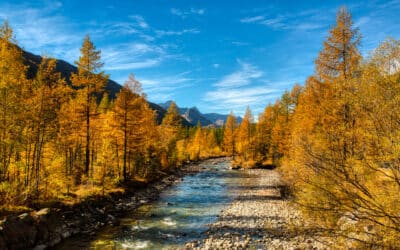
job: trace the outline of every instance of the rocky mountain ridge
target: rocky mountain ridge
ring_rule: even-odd
[[[183,107],[179,107],[178,105],[178,109],[182,117],[190,123],[194,125],[196,125],[199,121],[202,126],[223,126],[226,122],[228,115],[215,113],[201,113],[196,106],[190,107],[191,108]],[[167,102],[157,104],[161,107],[165,109],[168,109],[172,102],[172,100],[167,101]],[[242,117],[237,116],[236,118],[239,124],[242,120]]]

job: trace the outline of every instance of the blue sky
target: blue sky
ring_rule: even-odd
[[[303,84],[305,79],[314,72],[313,63],[330,28],[335,23],[335,13],[340,6],[346,5],[353,15],[355,25],[359,27],[363,38],[361,48],[362,53],[366,55],[388,36],[400,39],[400,0],[388,1],[213,1],[171,1],[167,0],[127,1],[8,1],[0,0],[0,20],[8,19],[15,32],[16,38],[20,46],[31,52],[60,58],[72,63],[79,57],[79,49],[85,34],[89,34],[97,47],[102,51],[102,58],[105,64],[104,69],[112,79],[122,84],[131,72],[142,83],[149,100],[157,103],[173,99],[181,106],[196,106],[203,112],[229,113],[232,109],[236,114],[242,115],[247,105],[256,113],[261,112],[268,103],[273,103],[286,90],[290,90],[294,83]]]

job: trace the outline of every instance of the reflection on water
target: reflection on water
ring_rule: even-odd
[[[161,195],[159,200],[150,204],[142,206],[122,220],[119,226],[107,228],[99,234],[96,240],[89,244],[89,249],[175,249],[180,246],[185,242],[201,238],[201,233],[207,229],[207,225],[215,221],[217,215],[224,206],[234,198],[228,190],[239,182],[244,173],[240,171],[229,171],[227,162],[223,162],[216,165],[210,165],[204,164],[206,171],[190,176],[186,176],[183,181],[168,190]]]

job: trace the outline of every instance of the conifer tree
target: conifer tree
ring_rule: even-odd
[[[230,156],[234,158],[237,150],[236,149],[236,137],[237,121],[232,111],[227,118],[226,124],[224,129],[223,140],[223,147],[225,152]]]
[[[96,98],[103,90],[108,78],[103,72],[97,73],[103,67],[103,63],[101,61],[101,51],[97,50],[89,36],[87,35],[84,40],[81,49],[81,55],[76,63],[79,73],[71,75],[71,80],[73,85],[78,88],[78,92],[83,93],[79,97],[84,100],[81,100],[82,106],[82,119],[84,120],[85,140],[85,160],[84,173],[87,177],[89,173],[92,135],[91,132],[91,120],[96,114]]]
[[[323,45],[323,49],[320,53],[316,61],[316,71],[318,79],[324,83],[330,83],[337,78],[342,80],[351,78],[356,75],[358,65],[361,59],[361,56],[358,50],[358,45],[359,47],[361,37],[357,30],[359,29],[353,27],[352,17],[345,7],[341,7],[337,13],[336,20],[336,25],[329,31],[330,35],[324,43]]]
[[[19,161],[20,141],[25,121],[24,117],[25,113],[23,103],[27,82],[25,75],[26,67],[23,63],[22,52],[16,47],[13,32],[7,21],[0,27],[0,182],[7,180],[13,181],[13,176],[15,176],[16,181],[20,181],[21,176],[12,175],[10,175],[10,165],[15,161]],[[21,173],[19,169],[15,169],[15,173]],[[0,201],[2,195],[0,190]],[[28,173],[25,168],[25,175]],[[21,185],[17,185],[18,189]]]
[[[255,157],[254,145],[254,118],[251,111],[249,107],[247,107],[242,121],[238,128],[237,135],[237,150],[241,157],[242,164],[250,164],[249,167],[253,164],[253,161]]]
[[[162,140],[162,146],[166,149],[167,159],[168,157],[167,163],[163,165],[172,166],[176,164],[177,158],[176,146],[176,142],[180,139],[182,131],[182,118],[179,113],[177,106],[173,101],[169,107],[165,116],[162,121],[160,128],[161,128]]]
[[[68,93],[65,80],[61,77],[61,73],[56,71],[56,60],[54,59],[43,58],[30,90],[31,95],[26,100],[27,108],[28,106],[26,119],[27,127],[24,133],[26,154],[25,156],[27,169],[31,169],[32,174],[29,177],[35,180],[35,197],[38,198],[39,194],[39,187],[41,180],[42,157],[44,149],[47,143],[51,141],[56,137],[58,129],[58,112],[62,103],[66,100]]]
[[[122,141],[123,151],[123,176],[124,180],[127,180],[127,165],[129,160],[129,145],[131,145],[132,137],[133,132],[135,124],[135,120],[140,119],[137,114],[138,110],[136,103],[138,98],[140,98],[141,90],[140,83],[135,79],[133,75],[130,75],[128,79],[125,83],[123,87],[117,95],[114,108],[115,118],[117,125],[118,129],[121,130],[123,139]]]
[[[199,160],[201,156],[202,147],[203,143],[204,135],[200,122],[199,121],[196,127],[196,131],[194,135],[193,141],[191,146],[192,146],[191,150],[190,159],[197,160]]]

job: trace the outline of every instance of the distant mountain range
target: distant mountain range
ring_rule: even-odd
[[[202,114],[195,106],[190,108],[179,108],[179,111],[182,117],[182,125],[187,126],[196,126],[199,121],[202,126],[222,126],[226,121],[228,115],[216,114],[217,113]],[[21,49],[22,51],[24,60],[26,65],[29,66],[27,75],[30,79],[34,78],[41,62],[43,58],[41,56],[33,54],[25,50]],[[71,85],[70,78],[71,74],[77,72],[77,67],[63,60],[57,59],[56,69],[66,80]],[[157,122],[160,123],[165,115],[166,111],[169,107],[172,101],[168,101],[161,104],[157,104],[150,102],[148,102],[151,108],[157,112]],[[123,87],[113,80],[109,79],[105,89],[111,99],[114,99],[119,91]],[[241,122],[241,118],[237,117],[238,122]]]
[[[195,107],[188,108],[184,107],[178,107],[178,109],[182,117],[190,123],[196,126],[199,121],[202,126],[223,126],[226,122],[228,115],[221,114],[215,113],[206,113],[204,114],[199,111],[197,107],[193,106]],[[171,104],[171,100],[164,103],[159,103],[158,105],[166,110],[168,109]],[[240,117],[236,117],[237,121],[240,123],[243,119]]]

